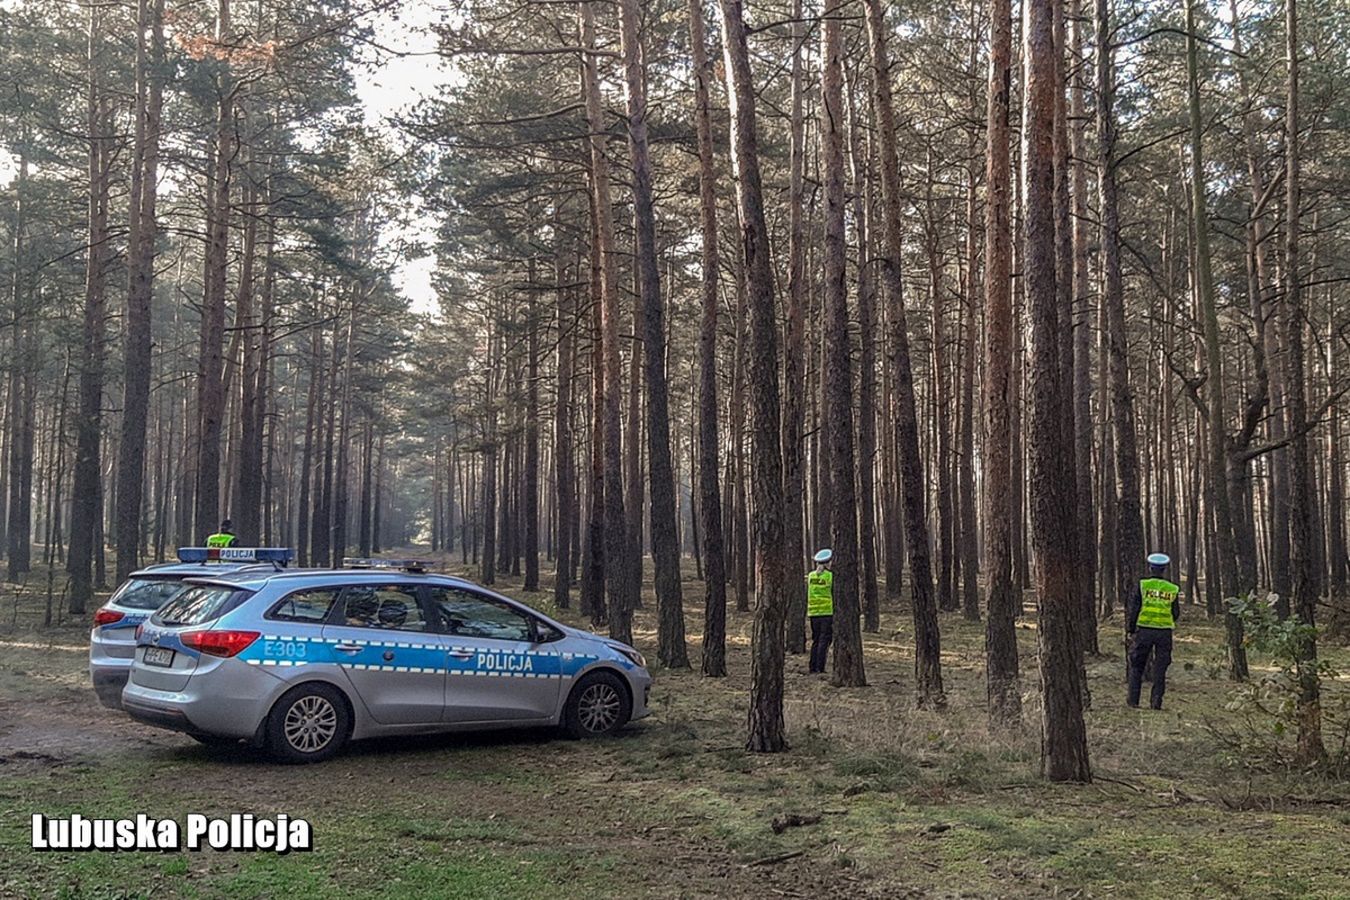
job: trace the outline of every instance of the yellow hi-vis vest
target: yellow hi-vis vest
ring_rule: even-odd
[[[1173,629],[1175,625],[1173,614],[1173,605],[1179,594],[1179,586],[1161,578],[1149,578],[1141,581],[1140,588],[1142,601],[1137,621],[1137,626],[1162,629]]]
[[[237,538],[233,535],[224,532],[212,534],[207,538],[206,545],[209,548],[227,548],[231,546]]]
[[[832,582],[833,576],[831,571],[827,569],[820,572],[812,571],[807,575],[808,591],[808,616],[831,616],[833,612]]]

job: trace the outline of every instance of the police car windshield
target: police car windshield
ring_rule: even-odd
[[[110,602],[122,607],[140,610],[156,610],[166,601],[184,588],[182,580],[177,578],[150,578],[141,577],[128,580],[112,597]]]
[[[215,585],[190,585],[170,599],[152,618],[153,624],[169,626],[195,625],[214,620],[235,608],[251,595],[251,591],[240,590],[234,587]]]

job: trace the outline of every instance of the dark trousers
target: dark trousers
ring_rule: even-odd
[[[824,673],[826,669],[826,663],[833,633],[833,615],[811,616],[809,620],[811,626],[812,642],[810,660],[810,673]]]
[[[1171,629],[1138,627],[1129,656],[1130,667],[1128,689],[1128,703],[1132,706],[1137,706],[1140,698],[1144,669],[1148,661],[1150,653],[1154,653],[1153,677],[1150,700],[1151,708],[1161,709],[1166,685],[1166,673],[1171,661],[1173,646],[1173,633]]]

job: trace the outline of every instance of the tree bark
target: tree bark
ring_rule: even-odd
[[[853,385],[847,302],[843,138],[844,127],[841,13],[841,0],[826,0],[822,29],[821,167],[825,198],[824,239],[825,408],[823,416],[830,446],[830,492],[834,617],[833,683],[843,686],[866,685],[859,622],[856,477],[852,398]]]
[[[97,520],[102,516],[98,490],[101,477],[101,418],[104,370],[110,150],[111,117],[101,78],[105,63],[101,58],[104,38],[104,11],[98,6],[90,6],[87,39],[87,74],[88,184],[86,273],[83,318],[83,351],[79,369],[79,404],[71,504],[71,530],[67,569],[70,575],[69,608],[73,615],[82,615],[93,596],[92,567]]]
[[[768,230],[764,213],[755,121],[755,93],[749,62],[746,29],[740,0],[720,0],[732,133],[732,157],[736,180],[746,290],[750,315],[749,383],[751,396],[752,488],[754,492],[753,535],[759,577],[751,639],[752,664],[747,749],[756,752],[778,752],[787,748],[783,717],[785,580],[792,576],[783,557],[784,515],[778,379],[778,356],[773,273]]]
[[[1285,331],[1288,429],[1292,439],[1289,447],[1291,568],[1293,576],[1292,612],[1310,631],[1299,647],[1298,720],[1297,752],[1300,763],[1317,764],[1326,758],[1321,731],[1320,680],[1317,670],[1315,611],[1320,598],[1320,575],[1316,542],[1318,538],[1313,517],[1317,500],[1308,427],[1303,338],[1304,316],[1300,267],[1301,216],[1298,7],[1296,0],[1286,0],[1286,52],[1287,82],[1285,136],[1286,187],[1284,327]]]
[[[887,30],[881,0],[865,0],[865,5],[881,165],[885,251],[882,255],[882,275],[890,308],[891,339],[893,359],[894,416],[903,496],[903,516],[911,573],[912,606],[915,624],[916,700],[921,709],[945,707],[940,654],[940,639],[929,552],[923,467],[919,449],[919,435],[914,396],[914,385],[901,275],[903,252],[903,197],[900,183],[895,114],[889,77],[890,64],[886,48]]]
[[[608,593],[609,635],[616,640],[631,642],[631,616],[634,605],[629,569],[623,478],[620,353],[618,343],[619,302],[613,214],[609,178],[609,160],[596,61],[594,53],[584,53],[583,58],[586,114],[588,125],[598,244],[596,250],[600,259],[600,295],[601,331],[605,392],[603,397],[605,538],[604,574]],[[593,50],[595,46],[594,11],[590,0],[579,3],[581,21],[581,42],[583,49]]]
[[[1108,328],[1107,343],[1109,365],[1112,430],[1115,457],[1117,558],[1116,605],[1122,609],[1143,573],[1144,539],[1140,506],[1139,465],[1125,323],[1119,211],[1115,155],[1116,129],[1115,114],[1114,31],[1111,22],[1109,0],[1096,0],[1095,27],[1097,34],[1097,80],[1099,97],[1097,107],[1099,201],[1100,205],[1103,284]]]
[[[1032,333],[1031,396],[1029,430],[1032,540],[1036,561],[1035,579],[1039,606],[1039,636],[1042,689],[1042,772],[1050,781],[1091,781],[1083,711],[1080,657],[1074,631],[1076,609],[1071,505],[1073,501],[1072,483],[1065,484],[1062,473],[1071,469],[1072,439],[1062,420],[1065,392],[1062,365],[1064,345],[1070,336],[1063,331],[1056,271],[1055,168],[1056,47],[1053,34],[1057,0],[1028,0],[1025,9],[1024,37],[1026,77],[1023,128],[1025,203],[1026,287]]]
[[[164,0],[137,0],[135,135],[131,163],[130,209],[128,239],[128,283],[121,429],[117,465],[118,490],[116,516],[116,577],[120,584],[140,563],[142,508],[152,361],[152,303],[157,226],[156,215],[159,148],[163,98],[164,28]],[[147,54],[147,27],[150,31],[150,48]]]
[[[1203,129],[1199,93],[1195,7],[1197,0],[1186,0],[1188,100],[1191,136],[1191,180],[1197,292],[1201,308],[1207,373],[1208,476],[1213,485],[1210,494],[1214,502],[1217,549],[1220,557],[1216,569],[1221,578],[1221,595],[1224,599],[1235,598],[1255,588],[1239,584],[1237,561],[1238,555],[1228,477],[1228,442],[1224,379],[1214,282],[1212,275],[1203,155]],[[1243,681],[1248,674],[1240,620],[1230,611],[1225,611],[1225,618],[1230,679]]]
[[[688,668],[680,577],[680,554],[675,504],[675,486],[671,448],[666,362],[664,298],[660,289],[646,117],[645,65],[639,34],[641,12],[637,0],[620,0],[619,9],[627,101],[629,144],[633,172],[638,274],[642,324],[643,359],[647,394],[647,424],[651,538],[658,619],[658,658],[666,667]]]
[[[989,718],[994,727],[1007,727],[1021,722],[1021,701],[1015,620],[1020,608],[1019,592],[1012,580],[1013,548],[1012,541],[1013,491],[1019,489],[1012,480],[1012,443],[1011,414],[1017,399],[1013,393],[1012,372],[1013,343],[1010,138],[1010,108],[1012,41],[1011,0],[990,0],[990,60],[987,109],[987,171],[985,308],[986,312],[983,512],[985,528],[986,611],[986,675]]]
[[[712,73],[706,50],[706,38],[702,0],[689,0],[691,50],[695,92],[695,116],[699,158],[701,249],[701,313],[699,337],[698,416],[698,514],[701,527],[705,611],[701,671],[706,677],[726,676],[726,569],[719,473],[717,382],[717,343],[719,259],[716,190],[709,84]]]
[[[804,420],[807,396],[804,367],[806,355],[805,321],[806,317],[805,236],[803,224],[803,174],[805,150],[803,104],[805,91],[802,56],[806,35],[802,12],[802,0],[793,0],[789,157],[788,215],[788,265],[784,354],[783,433],[782,437],[785,517],[785,537],[784,558],[792,571],[804,568],[808,554],[804,546],[805,502]],[[806,585],[803,577],[786,580],[787,600],[786,644],[788,652],[798,654],[806,651]]]

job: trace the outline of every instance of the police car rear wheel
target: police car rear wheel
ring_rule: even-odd
[[[626,723],[631,715],[631,701],[625,688],[618,676],[607,672],[595,672],[585,677],[573,690],[565,710],[564,725],[567,732],[574,738],[588,738],[605,736],[614,733]]]
[[[328,685],[317,683],[298,687],[281,698],[270,712],[268,726],[268,745],[274,755],[284,762],[303,763],[319,762],[335,755],[347,741],[351,724],[346,705],[337,690]]]

